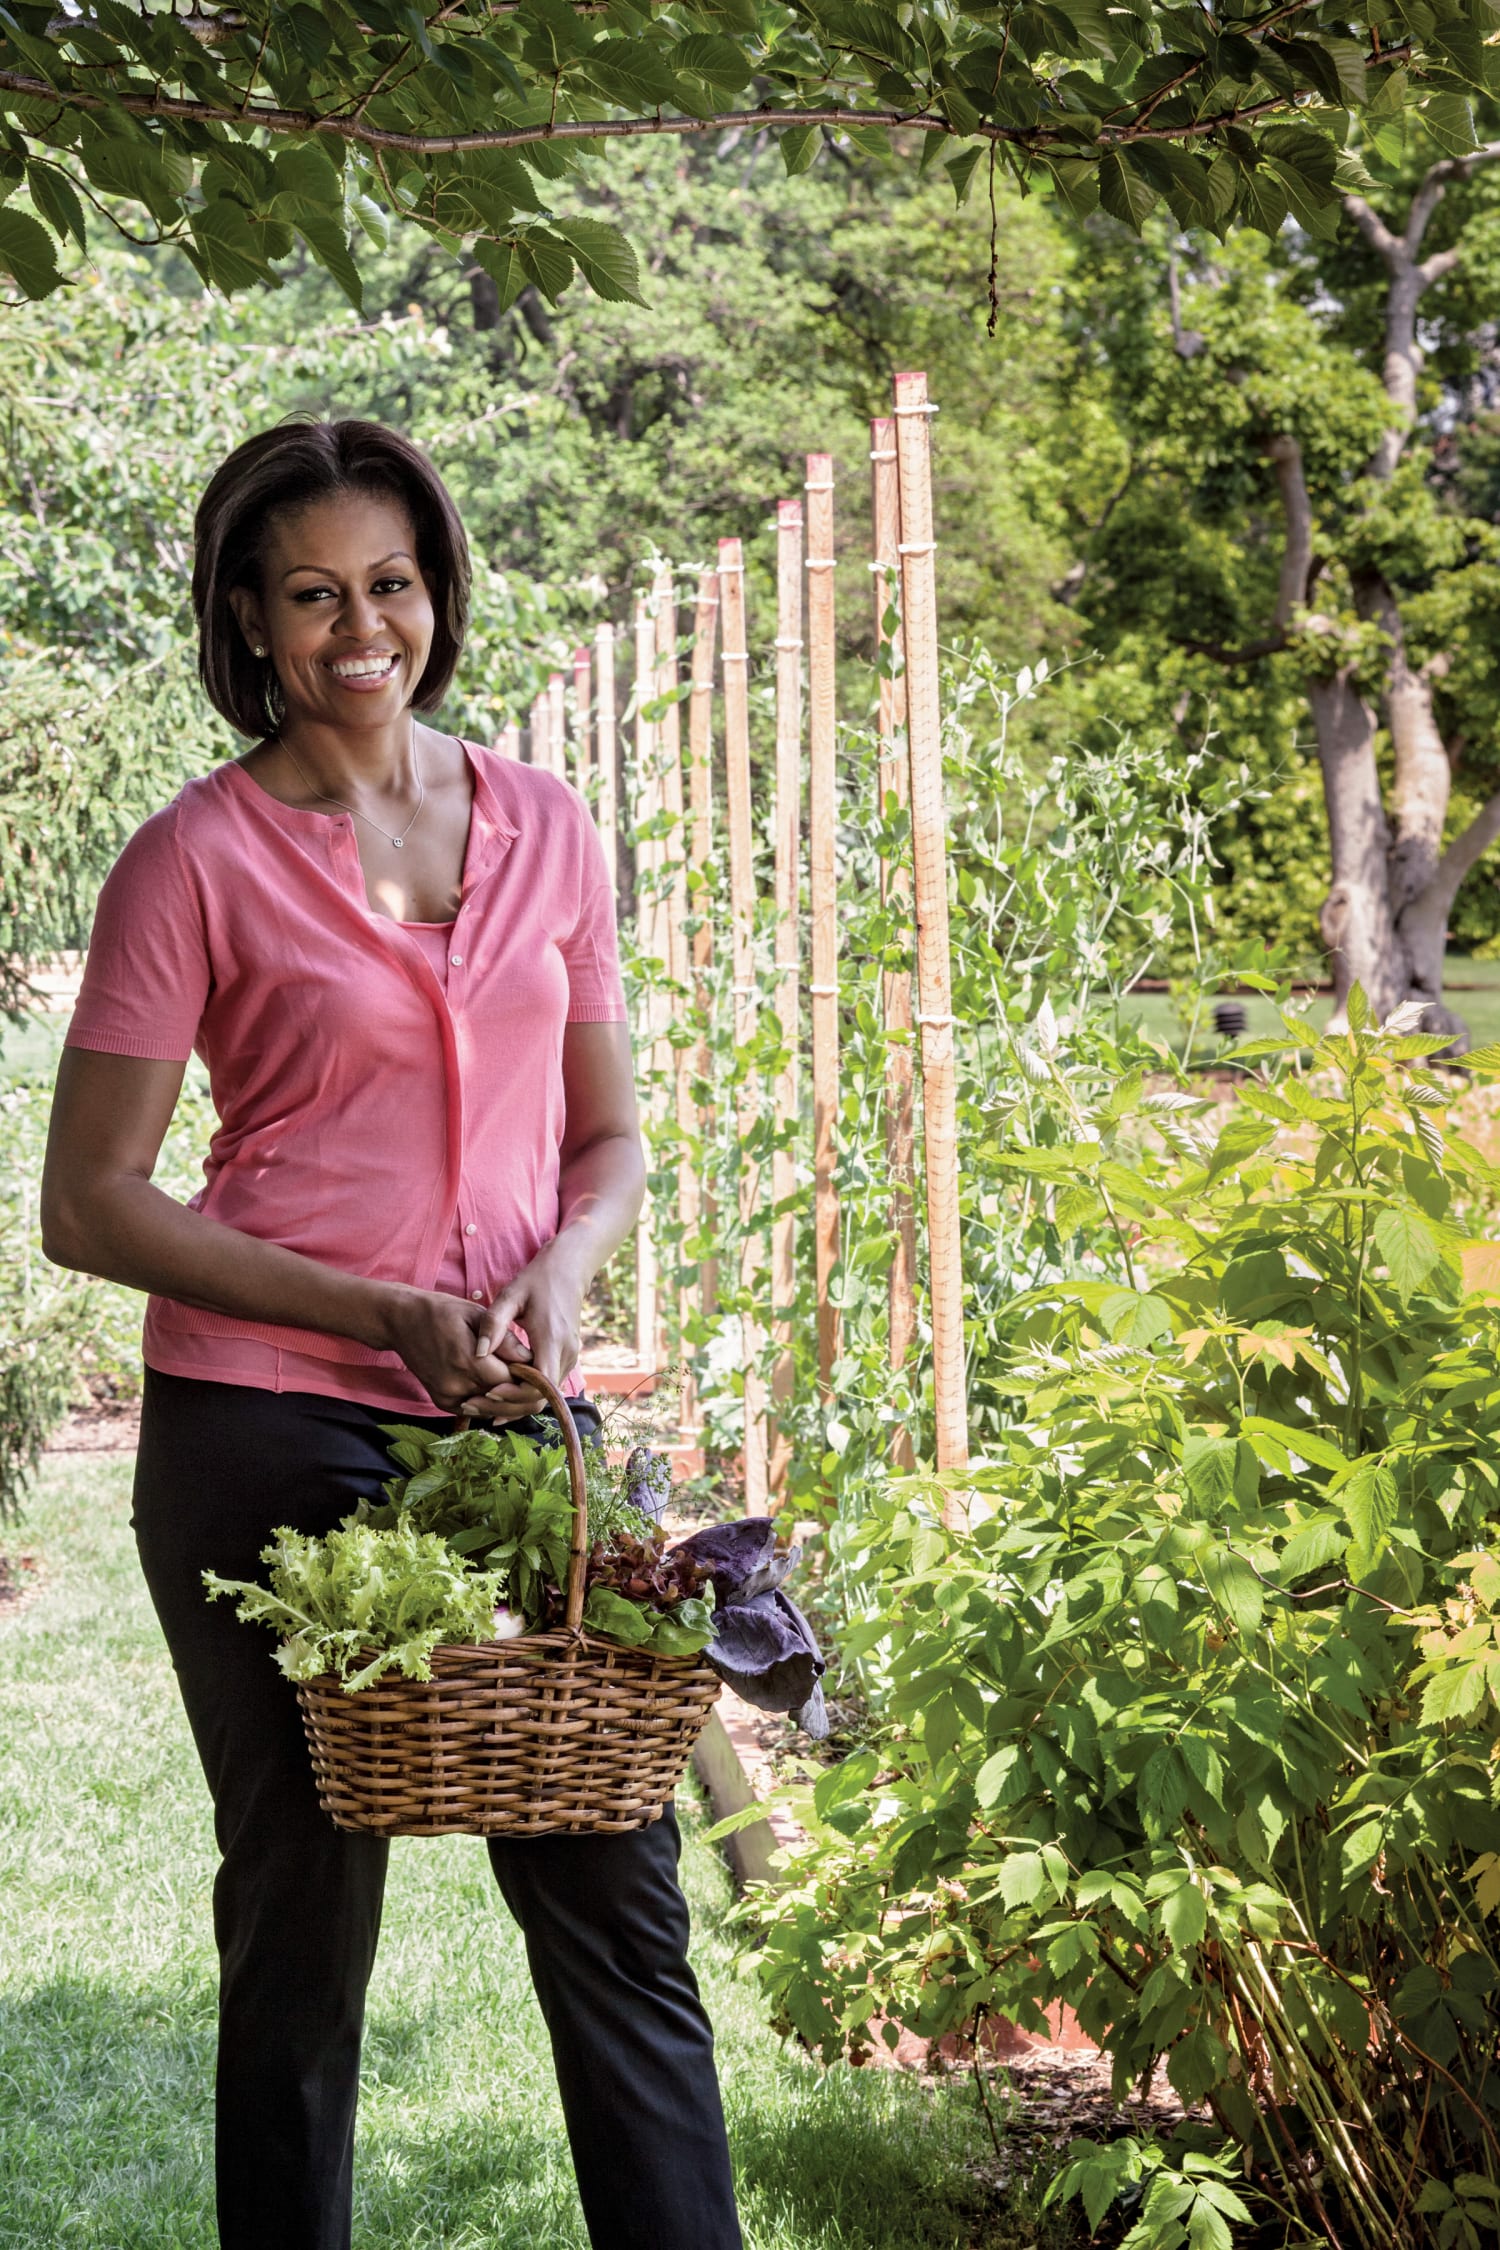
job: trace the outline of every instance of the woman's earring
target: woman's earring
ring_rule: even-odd
[[[256,657],[261,659],[265,658],[268,652],[264,644],[256,643],[253,652]]]

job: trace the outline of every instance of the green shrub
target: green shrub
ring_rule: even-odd
[[[83,1400],[89,1389],[119,1399],[137,1396],[141,1381],[139,1343],[145,1300],[141,1293],[116,1284],[96,1281],[54,1267],[42,1256],[39,1225],[40,1187],[51,1087],[48,1077],[20,1074],[0,1091],[0,1522],[17,1515],[30,1471],[70,1404]],[[202,1182],[202,1159],[214,1121],[202,1072],[192,1063],[154,1177],[163,1190],[184,1201]]]
[[[1009,1408],[1005,1437],[966,1478],[968,1528],[943,1528],[944,1484],[922,1476],[875,1488],[863,1517],[836,1535],[856,1600],[843,1655],[861,1669],[881,1727],[873,1746],[828,1772],[805,1802],[815,1840],[767,1916],[758,1972],[783,2021],[830,2055],[867,2043],[877,2013],[934,2036],[997,2012],[1035,2030],[1063,2002],[1110,2056],[1121,2090],[1164,2057],[1171,2082],[1244,2157],[1249,2197],[1276,2240],[1374,2246],[1478,2244],[1500,2221],[1500,1947],[1490,1919],[1500,1905],[1500,1541],[1500,1249],[1470,1241],[1471,1213],[1492,1206],[1495,1174],[1447,1123],[1453,1088],[1422,1065],[1435,1040],[1371,1031],[1357,1006],[1350,1036],[1321,1041],[1309,1076],[1257,1077],[1273,1041],[1238,1049],[1251,1074],[1216,1139],[1189,1100],[1128,1083],[1052,1149],[988,1153],[1117,1244],[1112,1265],[1038,1286],[1015,1301],[1010,1354],[989,1375]],[[1161,2192],[1137,2250],[1188,2240],[1182,2189]],[[1202,2241],[1229,2240],[1222,2198]],[[1476,1071],[1500,1071],[1494,1047],[1468,1058]]]

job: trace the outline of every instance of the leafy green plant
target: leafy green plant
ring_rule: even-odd
[[[41,1255],[39,1197],[50,1086],[41,1076],[20,1073],[0,1093],[0,1407],[0,1520],[17,1517],[40,1452],[72,1403],[84,1403],[91,1390],[117,1397],[137,1396],[140,1386],[139,1339],[143,1300],[138,1292],[55,1268]],[[194,1064],[154,1175],[168,1191],[186,1197],[201,1183],[201,1158],[211,1132],[212,1111]]]
[[[0,1525],[20,1515],[25,1492],[48,1439],[77,1395],[80,1346],[94,1324],[91,1292],[77,1288],[49,1289],[41,1307],[29,1303],[9,1275],[0,1291]]]
[[[353,1693],[394,1670],[415,1681],[430,1679],[432,1651],[441,1643],[481,1643],[496,1639],[496,1607],[503,1601],[505,1573],[478,1571],[467,1565],[444,1537],[405,1526],[388,1530],[352,1522],[320,1539],[281,1528],[261,1556],[270,1567],[270,1588],[204,1571],[209,1600],[235,1596],[240,1619],[268,1625],[282,1637],[275,1659],[292,1679],[311,1679],[333,1671]]]
[[[391,1453],[411,1473],[386,1483],[384,1504],[361,1501],[354,1520],[384,1529],[405,1526],[438,1533],[473,1566],[502,1573],[507,1604],[532,1630],[561,1622],[574,1512],[563,1447],[538,1444],[515,1432],[474,1429],[443,1436],[413,1426],[390,1425]],[[712,1637],[711,1587],[705,1600],[706,1570],[667,1549],[664,1534],[630,1503],[636,1456],[612,1465],[602,1447],[585,1447],[590,1545],[585,1566],[585,1625],[603,1635],[674,1657],[697,1653]]]
[[[1007,1412],[1000,1440],[966,1477],[917,1476],[874,1488],[842,1536],[855,1620],[843,1644],[875,1712],[875,1739],[814,1786],[815,1836],[783,1895],[763,1899],[759,1976],[781,2019],[830,2055],[864,2044],[876,2014],[936,2036],[994,2011],[1037,2030],[1064,2003],[1111,2057],[1120,2089],[1164,2060],[1172,2084],[1244,2158],[1244,2201],[1279,2241],[1421,2248],[1488,2240],[1500,2214],[1500,1955],[1491,1920],[1500,1903],[1500,1555],[1493,1526],[1500,1487],[1500,1249],[1468,1235],[1466,1212],[1495,1202],[1496,1175],[1448,1121],[1455,1088],[1424,1065],[1438,1041],[1370,1023],[1357,997],[1350,1029],[1273,1082],[1260,1068],[1300,1052],[1307,1027],[1239,1047],[1240,1101],[1216,1135],[1197,1104],[1134,1079],[1092,1102],[1069,1097],[1054,1049],[1050,1096],[1073,1130],[1044,1145],[980,1152],[1090,1228],[1088,1270],[1045,1278],[1013,1301],[1007,1349],[983,1370]],[[968,1528],[944,1529],[943,1502],[962,1492]],[[1476,1072],[1500,1071],[1495,1047],[1468,1058]],[[1185,2216],[1153,2187],[1163,2227]]]
[[[409,1678],[428,1679],[432,1649],[441,1642],[480,1643],[555,1626],[562,1621],[575,1515],[564,1450],[510,1431],[473,1428],[445,1435],[410,1425],[386,1425],[392,1456],[408,1474],[387,1480],[382,1501],[361,1500],[339,1530],[319,1541],[282,1528],[262,1556],[271,1568],[271,1590],[204,1572],[209,1598],[237,1594],[241,1619],[269,1625],[284,1637],[278,1660],[294,1679],[335,1670],[352,1692],[397,1667]],[[584,1626],[606,1637],[675,1658],[696,1654],[713,1638],[712,1591],[706,1568],[667,1550],[664,1534],[630,1507],[624,1496],[629,1464],[617,1471],[599,1456],[592,1466],[590,1519],[602,1529],[586,1557]]]
[[[646,1525],[638,1536],[625,1531],[593,1546],[586,1565],[583,1622],[587,1627],[627,1643],[670,1656],[690,1656],[705,1648],[714,1636],[712,1571],[680,1548],[669,1548],[659,1528]]]
[[[533,1628],[547,1621],[549,1591],[566,1581],[574,1510],[562,1446],[541,1446],[514,1432],[472,1429],[443,1436],[409,1425],[386,1425],[392,1457],[410,1473],[387,1482],[383,1504],[360,1500],[352,1521],[383,1531],[403,1529],[442,1536],[456,1556],[475,1569],[498,1574],[505,1604]]]
[[[1092,1101],[1144,1069],[1175,1070],[1129,1018],[1128,992],[1144,972],[1179,971],[1194,1015],[1219,978],[1243,969],[1213,926],[1214,829],[1248,794],[1245,770],[1206,743],[1193,752],[1117,732],[1105,749],[1030,761],[1015,716],[1053,691],[1046,665],[1011,675],[976,646],[954,653],[944,676],[945,779],[953,814],[950,848],[954,1012],[966,1028],[956,1047],[964,1266],[972,1363],[992,1358],[1018,1286],[1092,1253],[1091,1225],[1040,1179],[1024,1180],[1006,1166],[1012,1147],[1071,1137],[1073,1128],[1047,1091],[1055,1057],[1066,1055],[1068,1083]],[[793,1327],[795,1382],[777,1417],[792,1439],[791,1493],[799,1512],[856,1508],[865,1482],[882,1480],[898,1432],[926,1450],[932,1403],[924,1334],[900,1371],[889,1367],[888,1287],[893,1200],[884,1109],[887,1054],[914,1034],[885,1028],[883,980],[912,963],[910,909],[882,898],[879,865],[909,858],[909,825],[882,773],[882,745],[872,729],[848,726],[840,741],[840,1255],[829,1292],[841,1315],[841,1347],[830,1400],[819,1386],[812,1228],[799,1228]],[[692,989],[675,990],[669,1039],[639,1059],[643,1080],[659,1087],[650,1137],[662,1299],[669,1330],[705,1259],[717,1262],[718,1314],[683,1331],[712,1441],[732,1453],[743,1424],[743,1311],[755,1311],[767,1340],[762,1372],[768,1383],[777,1351],[764,1303],[741,1284],[743,1171],[759,1169],[763,1192],[747,1226],[763,1235],[762,1274],[769,1274],[771,1156],[810,1123],[777,1124],[773,1093],[790,1041],[775,1012],[777,978],[769,870],[762,864],[756,951],[758,1014],[751,1038],[736,1040],[727,948]],[[709,1067],[694,1083],[708,1122],[701,1134],[681,1124],[662,1053],[701,1051]],[[685,1151],[703,1168],[705,1219],[689,1234],[676,1216],[678,1162]],[[627,931],[626,969],[638,994],[666,973]],[[996,1403],[974,1384],[970,1423],[979,1437],[999,1429]],[[722,891],[698,897],[718,930],[730,903]],[[1278,964],[1257,946],[1252,973],[1265,983]],[[670,883],[680,829],[655,882]],[[919,1136],[913,1200],[924,1199]],[[926,1281],[918,1229],[918,1290]]]
[[[1049,2206],[1078,2198],[1095,2233],[1120,2200],[1139,2201],[1140,2217],[1124,2237],[1120,2250],[1230,2250],[1230,2221],[1249,2221],[1251,2215],[1232,2183],[1235,2167],[1225,2156],[1191,2148],[1172,2151],[1159,2142],[1142,2142],[1131,2134],[1109,2142],[1073,2141],[1066,2164],[1049,2184],[1043,2201]]]

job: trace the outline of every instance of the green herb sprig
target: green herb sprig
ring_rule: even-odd
[[[361,1500],[351,1520],[381,1531],[403,1527],[440,1535],[457,1554],[478,1569],[500,1574],[506,1607],[524,1617],[529,1630],[549,1622],[549,1589],[566,1584],[573,1520],[573,1504],[563,1447],[540,1445],[514,1432],[473,1429],[441,1436],[410,1425],[383,1425],[393,1458],[410,1473],[386,1482],[384,1502]]]

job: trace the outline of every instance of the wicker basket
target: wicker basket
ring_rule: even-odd
[[[389,1676],[351,1695],[330,1676],[297,1683],[321,1804],[340,1828],[388,1835],[622,1833],[658,1820],[719,1694],[719,1678],[701,1655],[675,1659],[627,1648],[581,1630],[588,1544],[585,1474],[581,1445],[562,1394],[532,1367],[518,1362],[514,1369],[542,1391],[558,1416],[575,1500],[564,1627],[484,1646],[446,1645],[435,1649],[429,1683]]]

